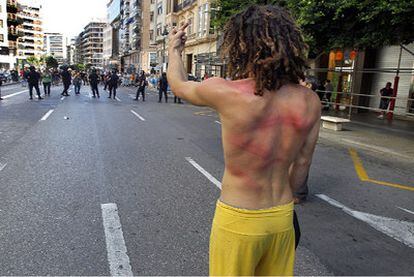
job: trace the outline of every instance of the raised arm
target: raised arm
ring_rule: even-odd
[[[202,106],[209,106],[217,109],[218,96],[223,90],[224,79],[218,78],[212,78],[200,83],[201,82],[188,81],[188,79],[181,56],[187,39],[185,30],[188,26],[188,22],[178,29],[174,29],[170,32],[168,51],[169,63],[167,73],[168,82],[173,93],[177,96],[195,105]]]

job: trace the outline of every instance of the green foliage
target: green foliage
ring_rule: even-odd
[[[27,58],[26,61],[29,64],[35,66],[39,66],[41,63],[40,59],[34,56],[31,56]]]
[[[402,43],[406,44],[414,41],[414,1],[410,0],[338,0],[334,1],[320,0],[226,0],[216,0],[215,6],[218,10],[213,24],[218,28],[222,28],[231,15],[235,14],[251,4],[278,4],[287,8],[292,14],[304,32],[305,40],[309,45],[313,55],[334,48],[378,48],[389,45]]]
[[[57,68],[59,65],[57,60],[52,56],[46,56],[44,59],[44,61],[46,65],[47,68]]]

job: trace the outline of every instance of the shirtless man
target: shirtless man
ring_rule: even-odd
[[[210,78],[201,83],[188,81],[181,56],[187,38],[185,31],[187,24],[171,31],[169,39],[169,57],[168,80],[174,94],[195,105],[212,107],[217,111],[222,123],[222,136],[225,165],[221,196],[217,203],[210,239],[210,275],[293,275],[295,248],[294,242],[292,190],[304,182],[309,170],[320,127],[320,104],[319,97],[309,89],[299,84],[300,80],[304,78],[303,70],[305,65],[307,47],[297,26],[286,10],[277,6],[267,6],[251,6],[239,14],[232,17],[224,28],[224,40],[221,50],[228,66],[228,72],[232,81],[219,78]]]

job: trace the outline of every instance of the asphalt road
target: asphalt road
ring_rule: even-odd
[[[121,88],[118,93],[119,100],[108,99],[101,87],[101,99],[91,98],[89,87],[83,87],[81,96],[60,97],[61,87],[53,87],[51,96],[43,100],[28,100],[28,94],[22,86],[10,86],[2,89],[3,100],[0,104],[0,275],[110,275],[115,265],[120,270],[131,270],[134,275],[208,275],[208,245],[210,226],[219,189],[185,158],[190,158],[213,177],[220,180],[223,170],[219,117],[209,109],[171,103],[157,103],[157,96],[150,92],[145,103],[132,101],[133,88]],[[321,139],[317,146],[310,177],[311,195],[308,202],[297,207],[302,229],[302,238],[297,257],[296,275],[414,275],[414,196],[413,163],[396,159],[391,156],[357,151],[364,168],[371,178],[392,184],[401,184],[397,187],[359,180],[348,147]],[[115,216],[105,216],[104,204],[116,204]],[[116,224],[107,229],[106,224]]]

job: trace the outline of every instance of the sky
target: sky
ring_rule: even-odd
[[[42,5],[43,26],[46,32],[55,32],[62,33],[69,38],[77,36],[90,21],[97,18],[104,19],[106,18],[106,4],[110,1],[106,0],[23,0],[20,2],[37,3]]]

